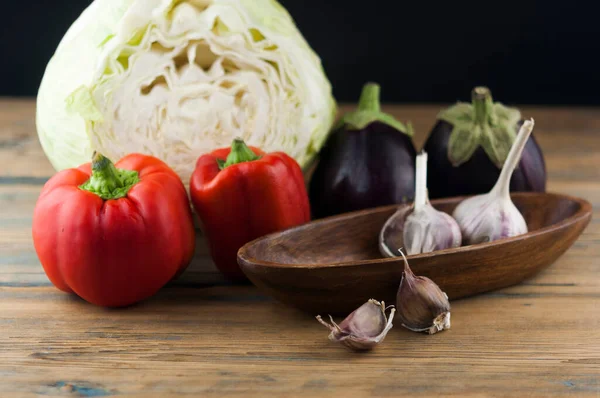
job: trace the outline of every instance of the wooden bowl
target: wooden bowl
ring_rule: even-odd
[[[378,249],[378,234],[385,221],[397,210],[398,206],[392,205],[327,218],[263,237],[245,245],[238,253],[238,261],[243,271],[258,288],[282,302],[312,313],[349,313],[371,298],[395,304],[395,297],[401,278],[403,266],[402,258],[383,258]],[[416,275],[426,276],[434,280],[451,299],[457,299],[513,285],[527,279],[551,264],[571,246],[583,231],[591,219],[592,206],[585,200],[559,194],[541,193],[515,193],[510,196],[525,218],[530,232],[523,235],[491,242],[422,254],[408,256],[409,264]],[[458,197],[431,201],[437,209],[450,213],[463,198]]]

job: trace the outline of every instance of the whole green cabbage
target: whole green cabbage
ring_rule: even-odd
[[[95,0],[71,26],[48,65],[38,94],[37,111],[37,128],[42,147],[57,170],[76,166],[89,160],[94,149],[115,160],[128,153],[137,152],[157,156],[174,168],[186,184],[199,156],[218,147],[228,146],[236,135],[266,151],[283,150],[305,166],[321,147],[334,120],[336,105],[319,59],[306,42],[286,10],[274,0]]]

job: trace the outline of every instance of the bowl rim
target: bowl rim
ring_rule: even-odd
[[[249,249],[261,241],[271,239],[278,235],[293,234],[314,224],[326,224],[341,218],[348,218],[388,209],[392,210],[411,205],[411,202],[406,204],[381,206],[357,211],[344,213],[315,220],[282,231],[271,233],[253,240],[247,243],[239,249],[237,257],[242,270],[249,267],[258,267],[297,269],[312,269],[359,266],[373,264],[384,264],[402,261],[402,257],[385,257],[372,259],[326,263],[286,263],[267,261],[248,256]],[[552,196],[577,203],[580,207],[574,214],[558,222],[527,233],[499,240],[454,248],[445,249],[427,253],[408,255],[406,259],[426,259],[436,256],[461,253],[484,249],[489,247],[508,244],[522,240],[529,239],[555,231],[583,220],[587,218],[591,221],[592,213],[592,204],[585,199],[560,193],[548,192],[513,192],[510,197],[527,196]],[[434,205],[447,202],[461,201],[472,196],[459,196],[435,199],[430,201]]]

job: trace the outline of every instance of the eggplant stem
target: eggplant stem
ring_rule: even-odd
[[[364,85],[364,86],[359,99],[358,108],[359,111],[381,112],[380,101],[380,86],[375,83],[368,83]]]
[[[474,112],[475,121],[479,124],[487,124],[489,118],[492,114],[493,103],[493,99],[490,90],[486,87],[475,87],[472,92],[472,104]]]

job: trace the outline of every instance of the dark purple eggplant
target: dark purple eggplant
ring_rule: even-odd
[[[364,86],[357,110],[343,116],[334,129],[320,153],[320,157],[309,186],[309,192],[313,217],[320,218],[347,212],[391,204],[411,202],[414,198],[414,186],[416,150],[412,141],[412,129],[387,114],[381,112],[379,99],[380,87],[372,82]]]
[[[499,176],[503,164],[522,122],[520,110],[507,107],[498,102],[494,103],[489,89],[485,87],[476,87],[472,93],[472,103],[459,103],[443,111],[438,115],[438,119],[425,144],[424,149],[429,155],[428,187],[430,198],[436,198],[486,193],[491,190]],[[540,147],[532,134],[527,142],[520,161],[512,176],[510,183],[510,191],[529,191],[544,192],[546,185],[546,170],[544,158]]]

